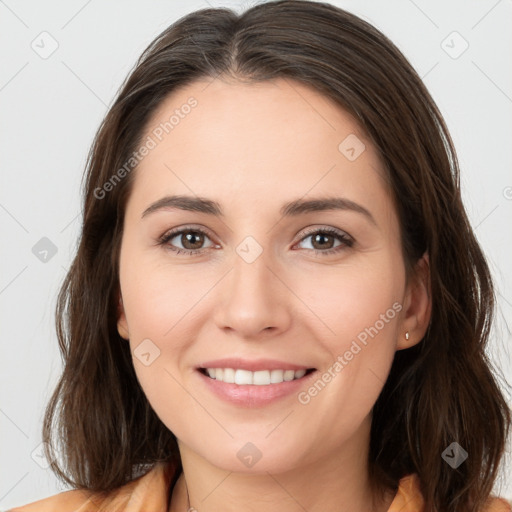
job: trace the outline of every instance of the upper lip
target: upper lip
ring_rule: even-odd
[[[294,370],[294,371],[303,369],[305,370],[313,368],[309,366],[299,365],[273,359],[255,359],[251,360],[247,359],[229,357],[231,358],[226,358],[208,361],[201,363],[197,368],[226,368],[241,369],[250,371],[269,370],[275,370],[279,369],[286,370]]]

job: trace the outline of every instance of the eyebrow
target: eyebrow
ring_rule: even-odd
[[[291,217],[313,212],[317,212],[341,210],[351,211],[362,214],[373,224],[378,226],[371,212],[359,204],[346,198],[336,197],[320,197],[306,200],[304,199],[298,199],[284,204],[279,211],[280,215],[286,217]],[[150,205],[142,214],[142,218],[154,212],[162,210],[177,209],[202,213],[219,217],[225,217],[222,208],[218,202],[206,198],[181,195],[172,195],[163,197]]]

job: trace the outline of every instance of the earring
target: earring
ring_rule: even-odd
[[[405,334],[405,339],[408,340],[409,340],[409,334],[408,330]]]

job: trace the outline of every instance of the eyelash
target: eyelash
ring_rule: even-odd
[[[333,228],[316,228],[305,233],[303,237],[298,241],[301,242],[312,235],[319,234],[328,234],[336,237],[336,238],[343,243],[337,247],[325,250],[312,249],[316,255],[324,256],[339,252],[345,248],[349,248],[353,246],[354,240],[346,234]],[[172,251],[176,254],[184,254],[194,256],[204,251],[204,249],[198,249],[194,250],[175,248],[168,244],[169,241],[178,235],[189,232],[201,234],[211,238],[207,232],[198,228],[185,227],[164,233],[158,240],[158,245],[163,246],[168,246],[165,248]]]

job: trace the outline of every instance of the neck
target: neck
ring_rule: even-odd
[[[177,512],[211,512],[216,511],[231,512],[243,510],[249,512],[295,512],[302,509],[311,512],[334,510],[341,512],[360,510],[371,512],[387,512],[394,496],[392,489],[380,494],[372,488],[368,476],[369,424],[363,424],[356,434],[336,449],[301,466],[277,473],[239,473],[218,468],[179,441],[183,471],[173,489],[170,512]]]

